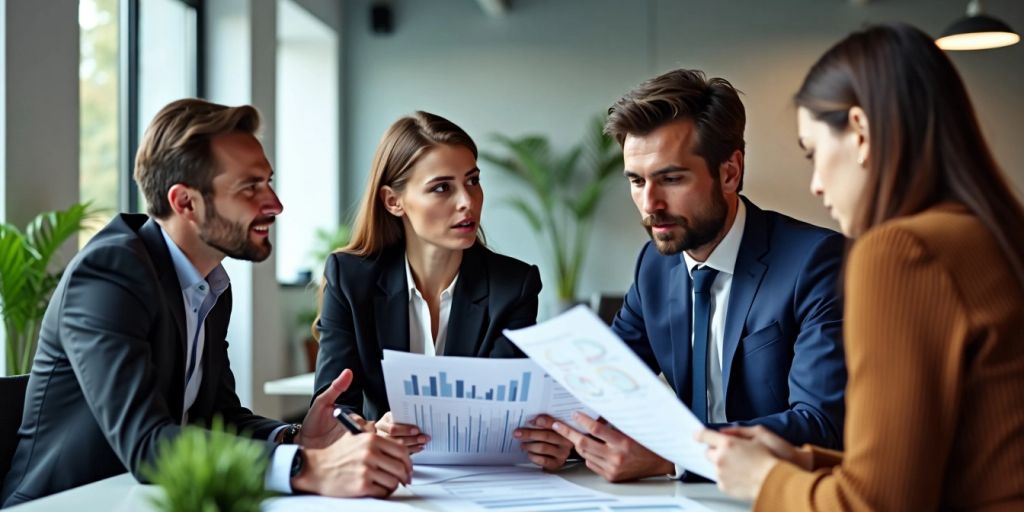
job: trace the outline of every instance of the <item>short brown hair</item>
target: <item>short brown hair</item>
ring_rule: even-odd
[[[736,151],[744,152],[745,109],[739,98],[739,91],[723,78],[707,78],[705,73],[699,70],[677,69],[645,81],[626,94],[608,109],[605,132],[613,137],[622,145],[628,134],[643,136],[665,124],[680,119],[691,119],[695,124],[697,135],[696,153],[705,159],[712,176],[717,178],[720,165]]]
[[[172,186],[180,183],[196,189],[207,198],[212,196],[212,182],[217,173],[216,163],[211,151],[210,142],[213,137],[234,132],[255,134],[260,124],[259,112],[249,104],[232,108],[198,99],[191,98],[173,101],[158,112],[146,130],[136,155],[134,176],[143,193],[148,205],[147,210],[150,215],[157,218],[166,218],[172,213],[166,194]]]

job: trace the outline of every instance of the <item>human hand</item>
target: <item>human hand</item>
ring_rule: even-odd
[[[345,432],[336,442],[325,448],[302,450],[306,459],[302,472],[291,480],[293,489],[334,497],[387,497],[401,484],[411,484],[412,465],[407,448],[398,442],[380,435],[354,434]]]
[[[705,429],[698,432],[693,436],[696,440],[709,446],[705,457],[715,465],[718,487],[724,492],[739,499],[755,500],[767,475],[779,460],[771,452],[767,447],[756,441]]]
[[[303,421],[301,430],[295,439],[296,443],[308,449],[326,448],[334,443],[344,435],[347,431],[333,416],[336,398],[350,386],[353,379],[353,374],[351,370],[345,368],[324,392],[319,395],[313,402]],[[355,415],[351,415],[361,426],[365,426],[366,422]]]
[[[550,429],[555,422],[554,418],[542,414],[533,419],[532,424],[538,428],[519,428],[514,431],[515,438],[519,440],[523,449],[527,452],[529,459],[534,463],[540,466],[545,470],[552,471],[563,466],[571,451],[573,444],[570,440]]]
[[[424,434],[414,425],[394,423],[392,413],[389,411],[374,424],[378,434],[382,436],[391,438],[407,447],[410,454],[418,453],[423,450],[426,443],[430,440],[430,436]]]
[[[580,432],[561,422],[555,421],[552,426],[555,431],[573,443],[577,451],[586,461],[587,467],[611,482],[620,482],[652,476],[670,474],[674,472],[674,464],[649,450],[602,420],[596,420],[578,411],[573,417],[587,432]]]
[[[813,455],[809,452],[801,450],[762,425],[748,427],[732,426],[719,429],[721,433],[755,441],[769,450],[774,456],[787,461],[807,471],[813,471]]]

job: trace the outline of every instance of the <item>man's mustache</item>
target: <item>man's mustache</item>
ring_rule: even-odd
[[[686,227],[687,223],[684,217],[673,216],[665,214],[653,214],[643,219],[642,222],[643,226],[647,228],[651,228],[655,225],[674,224],[682,227]]]

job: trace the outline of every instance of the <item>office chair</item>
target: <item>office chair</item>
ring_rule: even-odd
[[[24,375],[9,377],[0,377],[0,483],[8,472],[18,441],[17,432],[21,424],[27,384],[29,376]]]
[[[623,305],[624,299],[624,294],[594,294],[591,301],[591,307],[600,319],[601,318],[607,325],[611,325],[616,315]]]

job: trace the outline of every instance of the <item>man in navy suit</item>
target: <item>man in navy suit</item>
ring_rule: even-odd
[[[811,443],[837,449],[841,447],[846,376],[841,338],[842,310],[838,282],[845,240],[838,234],[756,206],[740,194],[744,170],[744,108],[735,89],[724,78],[707,79],[701,71],[675,70],[642,83],[610,108],[606,129],[623,147],[625,176],[629,180],[632,198],[651,237],[638,256],[634,281],[611,328],[657,373],[662,372],[679,397],[704,422],[715,427],[727,424],[761,425],[795,444]],[[612,482],[665,474],[679,475],[681,470],[607,424],[584,416],[578,419],[588,432],[582,433],[542,417],[572,443],[591,468]]]

